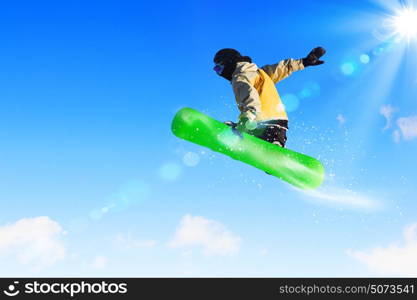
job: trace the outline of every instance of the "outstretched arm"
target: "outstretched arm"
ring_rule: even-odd
[[[289,59],[283,60],[276,64],[263,66],[262,68],[272,79],[276,83],[279,81],[284,79],[289,76],[292,72],[296,71],[301,70],[308,66],[319,65],[324,63],[324,61],[320,60],[320,57],[324,55],[326,51],[323,47],[315,47],[305,58],[299,59]]]
[[[302,59],[286,59],[281,61],[276,64],[263,66],[262,68],[271,78],[274,82],[275,83],[284,79],[289,76],[292,72],[304,69],[304,66],[302,62]]]

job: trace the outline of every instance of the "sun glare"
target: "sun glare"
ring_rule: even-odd
[[[403,8],[403,9],[399,11],[396,15],[392,17],[392,22],[395,29],[395,33],[407,38],[409,40],[413,38],[417,38],[417,10],[409,8]]]

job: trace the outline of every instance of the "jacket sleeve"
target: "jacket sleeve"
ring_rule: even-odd
[[[245,118],[251,121],[255,120],[257,115],[260,111],[261,105],[258,92],[248,79],[242,76],[233,81],[233,88],[237,104],[239,109],[241,113],[239,117],[240,120],[245,119]]]
[[[288,77],[292,72],[305,69],[304,68],[304,66],[302,62],[302,59],[288,59],[280,61],[276,64],[263,66],[262,69],[271,77],[274,82],[275,83]]]

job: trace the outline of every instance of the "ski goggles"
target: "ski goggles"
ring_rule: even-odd
[[[218,75],[221,75],[224,69],[224,65],[219,63],[216,63],[213,69]]]

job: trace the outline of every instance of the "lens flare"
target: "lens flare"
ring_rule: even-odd
[[[282,101],[284,102],[285,107],[288,112],[291,112],[296,111],[299,105],[299,100],[297,96],[293,94],[286,94],[282,97]]]
[[[200,160],[200,158],[198,154],[193,152],[187,152],[183,157],[183,163],[187,166],[192,167],[197,166]]]
[[[167,181],[173,181],[177,180],[180,176],[182,172],[181,166],[175,163],[167,163],[163,165],[162,165],[159,170],[159,176],[163,179]]]
[[[307,88],[303,88],[298,94],[298,97],[301,99],[309,98],[312,94],[311,90]]]
[[[356,65],[352,62],[346,62],[342,64],[340,68],[342,73],[347,76],[349,76],[353,74],[356,70]]]
[[[370,62],[370,58],[367,54],[363,54],[359,56],[361,57],[359,58],[361,63],[366,64],[368,64]]]
[[[136,205],[141,203],[149,197],[151,193],[151,187],[145,182],[141,180],[134,179],[129,181],[122,185],[116,193],[112,195],[107,204],[101,206],[92,210],[89,215],[90,219],[97,221],[101,219],[106,215],[110,213],[124,211],[130,209]]]
[[[417,10],[410,8],[404,8],[399,10],[396,15],[391,18],[391,22],[394,28],[396,34],[406,38],[409,40],[417,37]]]

